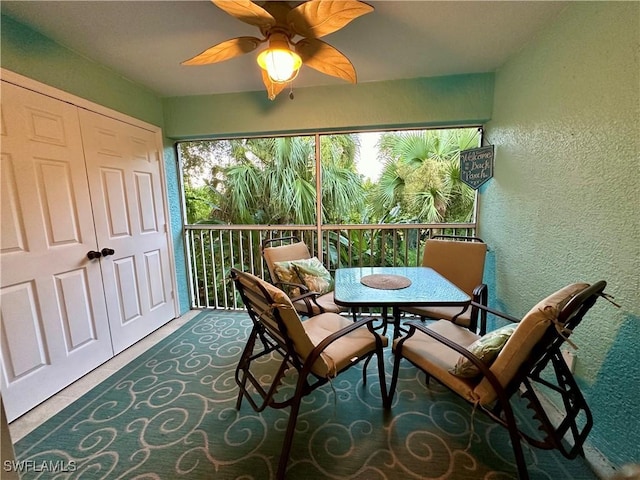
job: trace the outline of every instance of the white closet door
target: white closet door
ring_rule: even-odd
[[[111,249],[115,252],[100,259],[114,352],[119,352],[175,317],[167,230],[162,189],[160,146],[153,132],[85,110],[80,110],[81,126],[97,236],[100,249]]]
[[[87,259],[87,251],[97,249],[77,108],[68,104],[34,92],[2,82],[1,128],[1,233],[0,242],[1,379],[2,395],[8,417],[11,421],[113,356],[99,261]]]

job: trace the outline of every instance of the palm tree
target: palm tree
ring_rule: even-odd
[[[313,137],[279,137],[255,139],[232,140],[232,155],[235,162],[225,169],[225,178],[220,188],[222,200],[221,216],[229,223],[244,224],[281,224],[290,223],[307,224],[315,222],[315,174],[313,166],[314,145]]]
[[[474,129],[453,129],[447,130],[408,131],[399,133],[393,132],[386,133],[381,136],[378,146],[384,166],[379,182],[371,191],[370,203],[375,217],[382,219],[393,209],[399,212],[396,216],[397,220],[426,222],[424,223],[441,222],[468,221],[471,217],[475,192],[460,180],[459,151],[478,145],[478,131]]]
[[[336,224],[354,222],[359,222],[364,203],[364,188],[361,176],[357,171],[355,159],[358,146],[357,135],[322,135],[320,148],[322,172],[322,190],[323,222]]]
[[[241,224],[314,224],[316,215],[316,200],[315,143],[314,137],[304,137],[300,136],[237,140],[231,140],[231,152],[234,162],[224,169],[224,181],[217,187],[221,203],[218,215],[227,222]],[[353,212],[359,212],[362,206],[363,192],[362,181],[356,170],[355,163],[356,139],[350,135],[323,136],[321,148],[323,222],[340,222],[353,216]]]

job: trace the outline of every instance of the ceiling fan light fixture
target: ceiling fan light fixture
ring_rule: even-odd
[[[260,53],[257,58],[257,62],[262,69],[266,70],[270,79],[275,83],[285,83],[294,79],[297,75],[299,70],[302,65],[302,59],[297,53],[291,50],[287,37],[284,34],[277,33],[270,35],[269,42],[269,47]]]

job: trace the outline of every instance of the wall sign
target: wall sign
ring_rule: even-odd
[[[494,150],[494,145],[471,149],[460,152],[460,164],[461,180],[470,187],[474,189],[478,189],[483,184],[493,176]]]

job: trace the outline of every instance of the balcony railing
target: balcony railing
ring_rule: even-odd
[[[229,278],[230,271],[233,267],[250,272],[269,281],[269,273],[261,254],[262,240],[290,236],[296,236],[307,244],[312,255],[319,257],[331,272],[340,267],[363,266],[416,266],[421,264],[424,242],[428,238],[439,234],[469,236],[475,236],[476,223],[443,224],[434,224],[324,225],[320,227],[313,225],[185,225],[186,245],[189,263],[191,300],[193,308],[212,308],[235,309],[242,308],[242,304]]]

